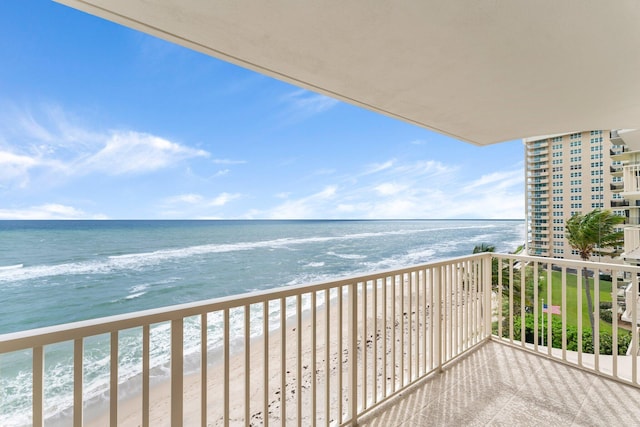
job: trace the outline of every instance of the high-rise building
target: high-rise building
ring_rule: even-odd
[[[569,259],[580,259],[579,254],[571,248],[565,236],[565,225],[567,220],[576,213],[587,213],[597,208],[610,209],[616,214],[623,216],[628,215],[627,206],[622,194],[622,160],[615,157],[624,151],[623,146],[612,144],[609,131],[593,130],[528,138],[524,140],[526,151],[525,161],[526,173],[527,227],[528,225],[527,251],[530,255]]]

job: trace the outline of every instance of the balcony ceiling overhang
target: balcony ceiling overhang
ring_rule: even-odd
[[[505,1],[421,0],[394,2],[371,0],[309,2],[293,0],[254,1],[170,0],[57,0],[62,3],[293,84],[475,144],[483,145],[530,136],[594,129],[640,128],[640,3],[634,0],[604,1],[565,0],[517,0]]]

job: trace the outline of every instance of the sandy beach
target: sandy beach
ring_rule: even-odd
[[[343,404],[349,400],[347,385],[348,349],[348,299],[345,292],[340,316],[340,306],[334,294],[329,303],[317,307],[315,318],[308,309],[299,317],[289,315],[284,334],[285,343],[284,358],[282,348],[282,329],[271,330],[268,337],[268,373],[267,408],[265,413],[264,360],[264,337],[253,338],[250,342],[249,357],[249,390],[245,390],[245,353],[242,349],[229,356],[229,419],[231,425],[245,425],[245,410],[253,426],[263,425],[267,416],[271,425],[282,425],[283,394],[287,424],[306,424],[315,415],[317,422],[337,422],[341,414],[346,415],[347,408]],[[403,366],[400,354],[417,354],[417,345],[422,346],[429,335],[428,328],[423,328],[425,317],[424,296],[410,291],[406,281],[402,286],[395,286],[398,301],[395,308],[389,302],[385,308],[382,302],[382,286],[377,289],[377,303],[374,308],[374,294],[371,287],[364,291],[360,288],[358,299],[358,360],[359,396],[367,396],[366,405],[371,406],[384,389],[391,390],[393,382],[401,383],[400,372],[407,376],[412,367],[414,377],[421,368],[417,365]],[[221,356],[210,361],[207,378],[207,426],[223,426],[224,367],[223,360]],[[184,426],[200,425],[201,374],[197,373],[184,376]],[[150,389],[150,426],[170,426],[170,383],[166,381]],[[118,426],[134,427],[142,424],[142,401],[140,395],[119,401],[118,410]],[[108,412],[91,419],[85,414],[85,425],[92,427],[110,425]],[[395,373],[383,368],[385,362],[396,365]],[[282,368],[286,370],[284,392],[280,382]],[[313,321],[317,326],[314,346]],[[373,358],[377,359],[377,371],[373,369]],[[422,302],[417,308],[413,302],[416,298]],[[404,306],[401,308],[400,297],[404,293]],[[342,327],[342,340],[339,339],[338,327]],[[249,408],[245,408],[247,392]],[[302,362],[297,363],[298,351]],[[364,356],[367,364],[360,364]],[[330,388],[325,388],[327,377]],[[328,324],[328,342],[325,331]],[[357,403],[361,407],[366,403],[362,401]]]

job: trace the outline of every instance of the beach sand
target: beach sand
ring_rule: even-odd
[[[268,336],[268,372],[269,382],[266,413],[264,407],[264,337],[250,339],[248,411],[251,426],[264,425],[264,417],[269,416],[269,425],[282,425],[282,396],[286,394],[285,405],[287,424],[309,424],[314,412],[317,422],[337,422],[340,416],[345,417],[349,398],[347,386],[348,349],[348,299],[345,294],[342,305],[342,318],[339,314],[339,304],[334,296],[329,304],[318,306],[315,318],[307,310],[299,318],[290,314],[285,329],[285,391],[281,391],[280,376],[283,361],[282,340],[282,329],[272,330]],[[381,287],[377,291],[378,295],[376,308],[371,287],[366,292],[366,316],[363,301],[363,288],[358,293],[358,359],[359,407],[363,407],[365,394],[367,407],[371,406],[378,397],[402,382],[400,371],[408,378],[409,367],[401,364],[401,354],[416,353],[417,345],[423,346],[423,340],[429,338],[428,326],[424,328],[425,306],[409,306],[409,300],[416,299],[415,288],[412,293],[404,282],[404,305],[396,303],[394,319],[392,303],[387,303],[385,320]],[[242,348],[229,357],[229,425],[245,425],[245,354]],[[220,354],[215,360],[210,360],[207,378],[207,426],[223,426],[224,364]],[[184,426],[200,425],[201,374],[197,373],[184,376]],[[166,382],[150,387],[150,426],[170,426],[170,383]],[[142,398],[138,395],[118,402],[118,426],[142,426]],[[103,413],[91,419],[85,414],[85,425],[92,427],[109,425],[109,413]],[[388,366],[394,361],[397,369],[383,369],[385,360]],[[313,343],[313,321],[317,326],[315,347]],[[395,288],[398,298],[403,292],[399,284]],[[420,369],[416,363],[412,376],[416,376]],[[338,336],[338,327],[342,327],[342,341]],[[374,359],[378,360],[376,372],[372,367]],[[411,329],[413,340],[410,346],[408,337]],[[299,351],[301,355],[300,367],[296,362]],[[324,333],[329,324],[329,341]],[[329,391],[325,387],[327,377],[329,382]],[[363,356],[368,363],[362,365]],[[316,399],[312,399],[314,386]]]

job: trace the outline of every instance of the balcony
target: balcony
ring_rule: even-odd
[[[626,198],[639,199],[640,197],[640,165],[636,164],[631,165],[623,166],[623,177],[624,189],[621,194]]]
[[[532,419],[559,424],[601,424],[614,420],[632,425],[640,423],[636,406],[640,396],[638,368],[638,333],[630,333],[630,345],[625,352],[618,348],[619,319],[611,317],[612,355],[601,353],[600,321],[595,324],[594,354],[584,349],[579,337],[577,350],[572,350],[566,337],[571,303],[567,295],[578,290],[578,332],[590,328],[582,323],[582,276],[572,276],[577,288],[569,286],[571,273],[586,266],[592,273],[591,285],[596,307],[603,294],[615,302],[618,276],[637,277],[640,267],[496,254],[481,254],[320,284],[289,287],[4,335],[0,336],[0,373],[8,375],[6,357],[28,362],[29,374],[20,374],[33,391],[28,407],[28,424],[41,426],[48,417],[49,377],[45,368],[51,354],[69,364],[67,425],[182,425],[277,424],[370,425],[494,423],[518,424]],[[108,362],[103,366],[108,383],[101,408],[83,398],[89,373],[84,368],[86,359],[94,356],[96,338],[104,340]],[[138,372],[125,379],[119,373],[130,351],[139,351],[141,362]],[[168,344],[164,362],[151,357],[151,347],[161,334]],[[551,326],[552,320],[560,321],[563,339],[556,349]],[[131,381],[139,385],[139,394],[126,397],[120,394]],[[602,271],[613,277],[609,293],[600,278]],[[518,319],[528,315],[534,324],[530,333]],[[543,299],[563,314],[542,311]],[[632,301],[627,308],[631,315],[638,312],[638,304]],[[630,293],[638,294],[638,279],[631,282]],[[168,377],[164,383],[152,378],[166,372]]]

